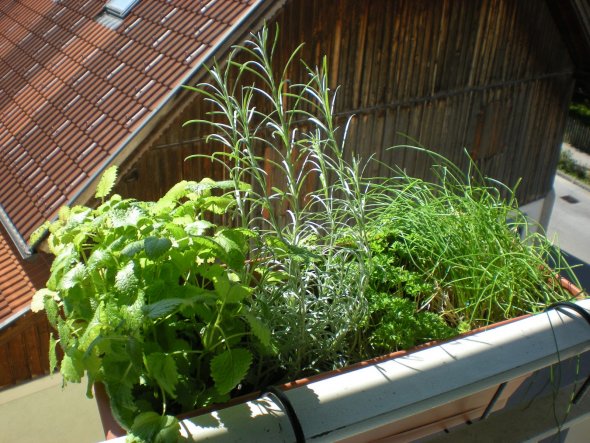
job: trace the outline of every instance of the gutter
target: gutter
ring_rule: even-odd
[[[24,239],[18,230],[1,204],[0,205],[0,222],[5,229],[8,235],[16,247],[20,254],[23,259],[29,259],[32,255],[32,248],[29,247]]]
[[[19,319],[19,318],[23,317],[31,311],[30,303],[29,305],[22,309],[16,313],[10,316],[0,323],[0,331],[1,331],[8,327],[12,325],[12,323]]]
[[[590,328],[586,320],[571,310],[553,309],[548,311],[414,352],[287,390],[284,394],[295,411],[306,441],[322,442],[347,441],[371,441],[396,435],[403,420],[448,404],[490,389],[590,350]],[[229,442],[242,441],[273,442],[296,441],[290,420],[275,397],[265,396],[257,399],[182,421],[181,426],[183,435],[192,437],[193,441]],[[590,309],[590,299],[575,302],[581,308]],[[125,437],[111,441],[123,443]]]

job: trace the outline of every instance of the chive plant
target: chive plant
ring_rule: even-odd
[[[529,232],[527,218],[519,209],[513,191],[494,180],[485,179],[471,161],[467,171],[463,171],[441,156],[421,148],[403,146],[435,159],[433,170],[436,180],[429,182],[409,176],[399,169],[391,170],[398,177],[390,185],[389,200],[370,224],[374,263],[380,265],[374,268],[373,290],[387,291],[386,297],[398,297],[412,299],[416,312],[435,312],[459,332],[528,313],[539,312],[555,301],[572,296],[558,285],[555,275],[563,273],[576,282],[571,269],[545,236],[537,232]]]

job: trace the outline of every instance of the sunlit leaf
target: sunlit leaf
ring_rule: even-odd
[[[228,393],[238,385],[243,380],[249,369],[253,358],[249,350],[238,348],[236,349],[229,349],[214,357],[211,362],[211,375],[215,383],[215,387],[220,394]]]
[[[145,364],[149,373],[165,391],[173,397],[175,397],[175,387],[178,380],[178,376],[176,364],[172,356],[162,353],[152,353],[145,357]]]
[[[97,186],[95,194],[95,198],[102,199],[106,197],[111,191],[116,181],[117,175],[117,166],[111,166],[103,172],[103,174]]]
[[[151,259],[156,259],[164,254],[171,248],[172,242],[167,238],[147,237],[144,241],[144,245],[147,257]]]

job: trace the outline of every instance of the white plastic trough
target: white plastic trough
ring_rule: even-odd
[[[504,392],[504,401],[530,373],[586,351],[590,349],[590,325],[575,312],[566,310],[551,310],[546,312],[384,361],[296,387],[285,392],[296,412],[307,441],[320,442],[351,441],[374,441],[395,436],[401,441],[441,430],[450,423],[480,417],[501,383],[510,382]],[[194,441],[228,442],[294,442],[295,438],[292,427],[279,402],[272,396],[268,396],[182,421],[183,435],[189,434]],[[583,308],[590,309],[590,299],[576,302]],[[121,438],[112,441],[125,441]]]

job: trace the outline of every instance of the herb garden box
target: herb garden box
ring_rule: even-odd
[[[400,441],[412,441],[470,421],[474,422],[503,407],[506,401],[527,377],[537,370],[590,350],[590,330],[588,322],[571,310],[551,310],[546,313],[528,316],[467,334],[444,343],[428,345],[410,352],[400,352],[337,371],[282,386],[300,425],[305,441],[336,442]],[[272,442],[297,442],[292,421],[285,412],[285,405],[271,393],[262,397],[185,419],[182,423],[183,434],[196,441],[232,442],[241,441]],[[590,309],[590,300],[577,301],[580,308]]]
[[[311,376],[311,382],[287,391],[307,438],[344,439],[371,431],[372,438],[389,433],[389,423],[404,420],[404,433],[423,425],[422,414],[428,410],[426,423],[482,413],[500,383],[511,381],[504,390],[506,396],[522,376],[548,361],[547,318],[573,328],[578,324],[558,313],[541,314],[489,331],[444,342],[464,332],[527,313],[539,313],[552,303],[573,298],[554,274],[570,270],[545,237],[527,233],[527,218],[518,211],[513,190],[481,175],[471,160],[463,170],[432,151],[409,147],[432,163],[432,181],[413,178],[391,165],[391,177],[365,177],[372,160],[362,161],[344,149],[347,128],[338,130],[332,117],[334,94],[329,90],[325,68],[306,68],[310,81],[299,85],[273,73],[272,45],[265,30],[237,50],[224,66],[211,69],[212,83],[193,87],[213,108],[210,121],[191,121],[213,127],[208,142],[220,144],[220,150],[204,159],[224,165],[227,181],[178,182],[158,202],[145,202],[110,194],[116,179],[116,167],[107,169],[97,187],[98,207],[61,208],[58,219],[37,231],[49,230],[47,245],[56,256],[47,286],[34,296],[32,309],[45,310],[58,335],[51,339],[51,366],[56,368],[55,347],[64,350],[60,370],[66,382],[89,381],[88,396],[95,382],[104,384],[114,416],[137,441],[177,441],[182,428],[177,418],[188,411],[219,404],[269,386]],[[228,433],[230,441],[243,434],[252,442],[259,431],[273,441],[290,428],[276,403],[264,398],[203,415],[189,426],[199,436]],[[354,363],[435,340],[443,344],[343,370]],[[573,353],[586,346],[581,340],[563,345]],[[467,406],[467,412],[446,412],[446,405]],[[515,365],[512,353],[524,359]]]

